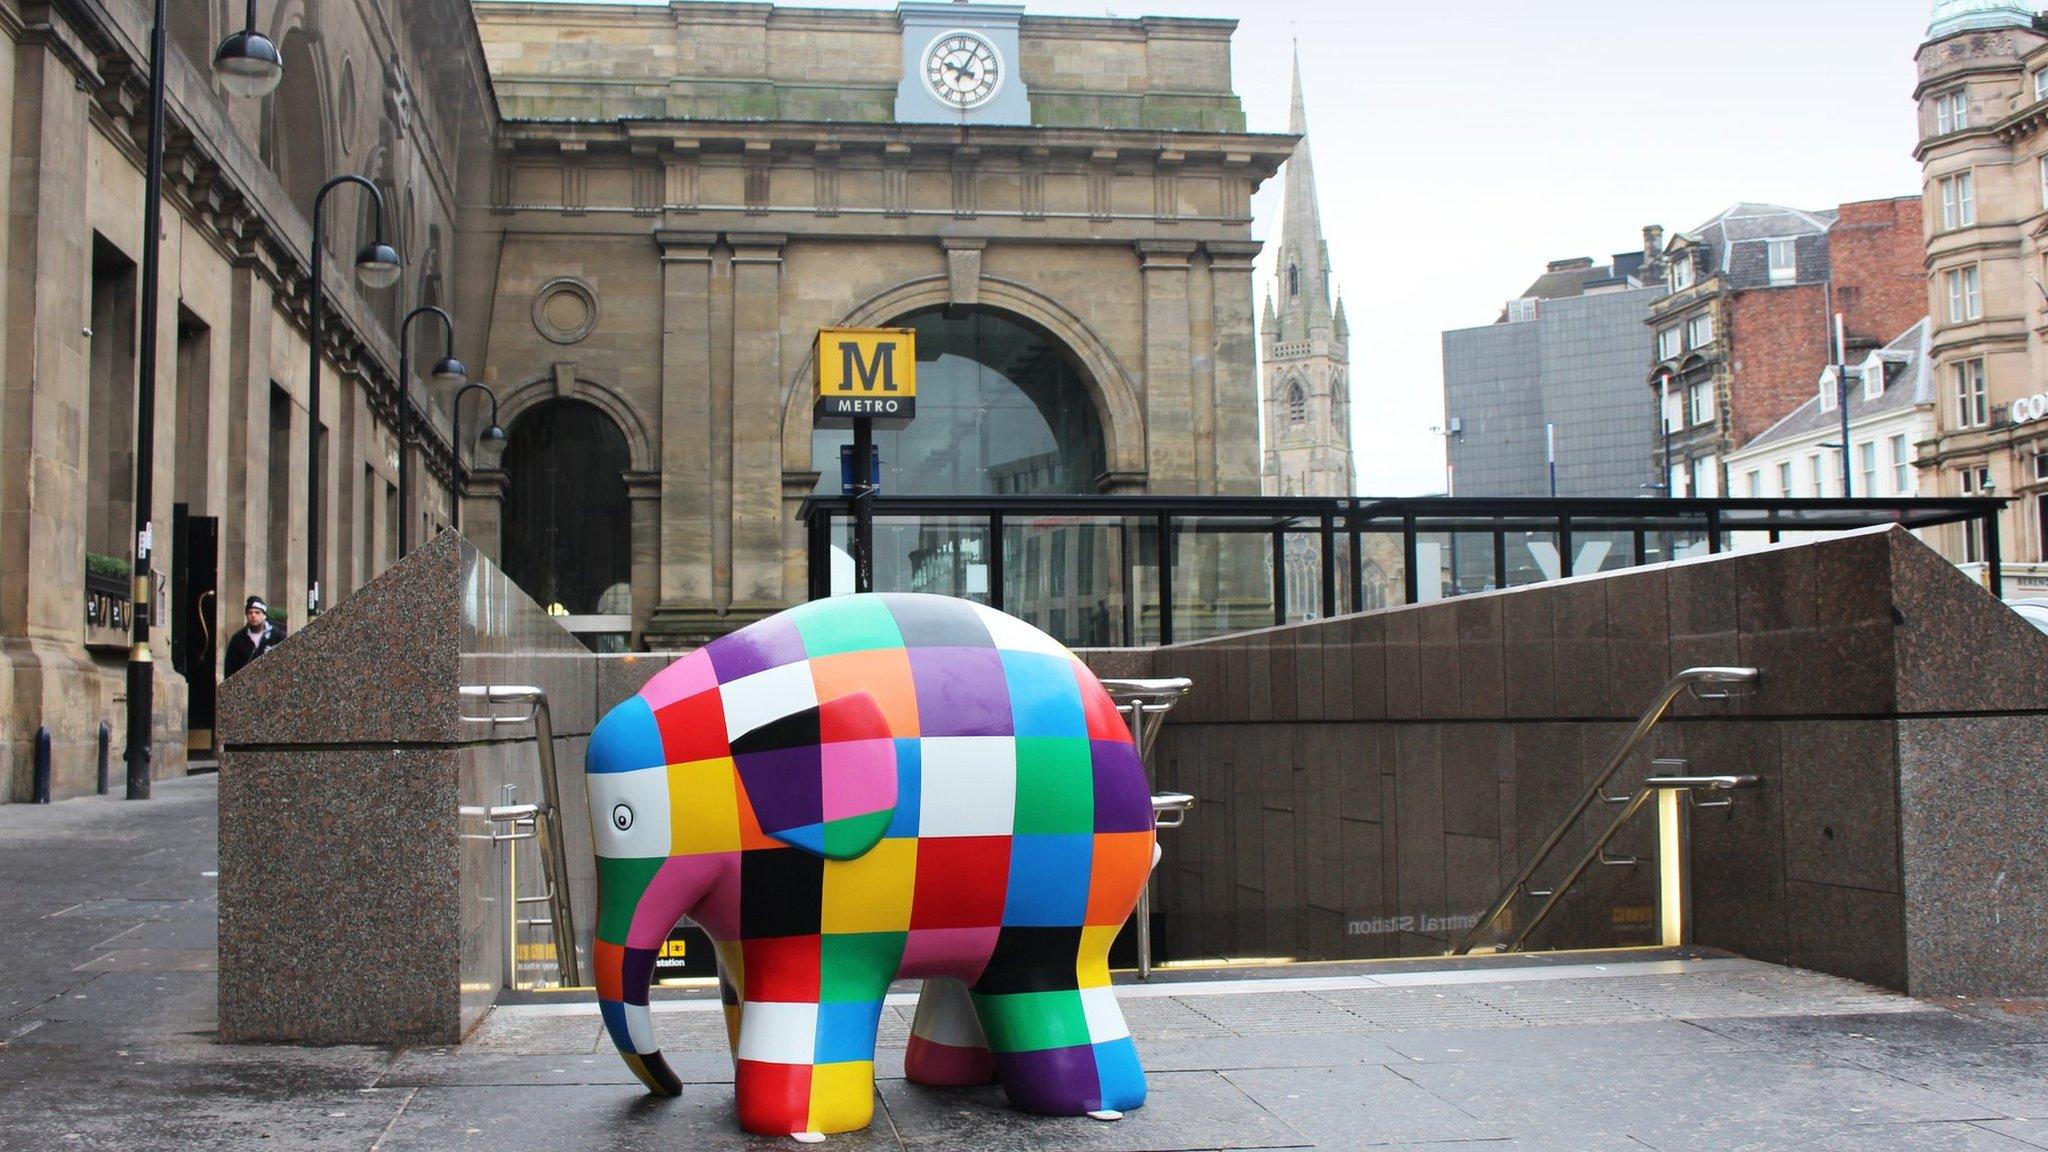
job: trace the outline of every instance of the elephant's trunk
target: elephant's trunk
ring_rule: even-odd
[[[599,859],[599,919],[594,954],[597,987],[605,1028],[627,1064],[654,1095],[679,1096],[682,1083],[662,1057],[652,1029],[649,995],[656,959],[675,924],[700,900],[713,878],[713,869],[704,867],[700,857]]]

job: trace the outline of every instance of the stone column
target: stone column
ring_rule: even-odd
[[[1144,297],[1144,381],[1148,442],[1147,468],[1151,491],[1184,493],[1196,490],[1196,451],[1194,436],[1189,288],[1190,264],[1196,245],[1188,241],[1139,241],[1136,246],[1139,255]]]
[[[1213,436],[1205,450],[1214,454],[1209,466],[1216,493],[1256,495],[1260,487],[1258,370],[1256,356],[1256,322],[1253,261],[1262,246],[1255,242],[1210,241],[1204,245],[1210,260],[1213,346],[1211,350],[1213,393],[1206,404],[1214,414]]]
[[[285,603],[281,591],[265,587],[268,549],[267,484],[269,473],[269,406],[272,382],[271,370],[272,294],[252,261],[236,268],[232,276],[230,325],[225,337],[228,361],[230,417],[226,423],[226,498],[223,512],[219,603],[222,622],[236,621],[245,597],[256,591]],[[432,479],[423,472],[415,476],[415,495],[427,488]]]
[[[731,472],[732,578],[727,612],[734,627],[786,607],[780,437],[783,388],[781,345],[781,282],[785,236],[729,234],[733,251],[733,368],[731,382]]]
[[[4,377],[0,377],[0,654],[0,787],[17,800],[28,799],[36,728],[50,727],[55,751],[55,795],[75,795],[93,788],[93,753],[101,694],[98,674],[82,648],[87,483],[83,470],[88,389],[87,295],[92,237],[85,213],[90,92],[100,83],[86,51],[59,21],[21,32],[0,69],[14,99],[7,130],[6,262],[0,268],[5,300]]]
[[[632,645],[639,648],[659,598],[663,547],[663,515],[665,496],[662,473],[658,471],[629,471],[624,476],[630,505],[630,576],[632,591]]]
[[[660,463],[653,495],[658,496],[658,520],[648,539],[660,549],[650,559],[656,570],[650,582],[661,610],[706,613],[713,608],[712,485],[716,454],[713,449],[711,325],[712,251],[715,233],[660,232],[663,290]],[[638,556],[642,535],[636,503],[634,531],[636,615],[641,592]]]

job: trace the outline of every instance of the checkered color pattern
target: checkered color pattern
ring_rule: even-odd
[[[604,718],[592,738],[586,767],[601,886],[596,955],[601,1011],[614,1044],[653,1092],[681,1090],[653,1040],[647,997],[656,952],[679,919],[689,915],[717,941],[743,1127],[761,1134],[850,1131],[871,1120],[874,1040],[884,994],[895,977],[929,977],[905,1065],[912,1079],[934,1084],[1000,1081],[1017,1107],[1056,1115],[1139,1107],[1145,1096],[1144,1075],[1110,986],[1106,952],[1133,908],[1154,861],[1153,817],[1146,775],[1125,723],[1092,673],[1062,645],[1026,623],[970,601],[923,595],[854,595],[813,602],[730,634],[676,662]]]

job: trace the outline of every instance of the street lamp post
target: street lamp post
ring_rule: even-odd
[[[472,391],[482,391],[489,400],[490,414],[487,426],[480,436],[480,442],[501,443],[507,438],[505,432],[498,424],[498,400],[494,391],[483,382],[470,382],[457,390],[451,405],[451,509],[453,525],[459,533],[461,526],[461,502],[466,489],[467,471],[462,462],[461,412],[463,399]]]
[[[153,659],[150,637],[152,603],[153,497],[155,390],[158,358],[159,295],[166,113],[167,0],[155,0],[149,47],[150,92],[145,167],[145,188],[134,476],[131,648],[126,668],[126,798],[147,800],[150,796],[153,729]],[[227,89],[239,95],[264,96],[274,89],[283,74],[275,46],[255,28],[255,2],[250,0],[247,26],[221,43],[213,62]]]
[[[410,393],[410,328],[417,319],[429,315],[437,316],[442,323],[446,337],[444,356],[432,369],[431,376],[436,383],[453,386],[462,384],[467,377],[466,367],[455,357],[453,320],[446,311],[436,306],[427,305],[413,309],[402,321],[399,333],[400,359],[398,411],[398,513],[399,525],[397,550],[401,558],[408,553],[410,532],[410,457],[409,446],[412,408]]]
[[[320,420],[321,334],[323,304],[322,259],[323,210],[328,195],[340,186],[353,184],[367,191],[373,200],[375,216],[374,240],[359,251],[355,264],[358,278],[367,288],[380,289],[394,285],[402,269],[398,252],[384,241],[384,198],[375,185],[359,175],[347,174],[328,180],[316,193],[312,211],[308,332],[309,350],[308,404],[309,424],[308,431],[307,620],[316,617],[320,609],[320,523],[322,496],[319,425]]]

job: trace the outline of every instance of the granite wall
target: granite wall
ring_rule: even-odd
[[[1756,665],[1763,673],[1756,696],[1718,704],[1683,699],[1621,781],[1641,778],[1651,757],[1683,757],[1697,773],[1756,773],[1764,784],[1729,807],[1691,815],[1696,942],[1925,994],[2038,994],[2048,990],[2038,945],[2048,931],[2048,813],[2028,802],[2048,740],[2048,641],[1906,532],[1883,529],[1286,627],[1138,653],[1089,654],[1119,674],[1189,675],[1196,686],[1165,728],[1154,759],[1157,784],[1201,798],[1185,829],[1165,834],[1158,892],[1166,945],[1172,955],[1330,958],[1441,953],[1553,826],[1670,674],[1700,664]],[[1649,942],[1655,933],[1647,819],[1619,848],[1642,850],[1640,868],[1596,868],[1533,943],[1577,946]]]
[[[1156,784],[1200,797],[1185,827],[1166,834],[1157,887],[1161,949],[1168,957],[1284,955],[1311,960],[1441,953],[1551,828],[1669,674],[1694,664],[1754,664],[1764,675],[1757,695],[1720,704],[1683,699],[1621,779],[1640,778],[1652,757],[1685,758],[1695,773],[1756,773],[1764,784],[1731,807],[1691,813],[1695,941],[1929,995],[2048,993],[2037,944],[2048,930],[2048,814],[2031,801],[2048,732],[2048,641],[1904,531],[1879,530],[1153,649],[1084,653],[1102,675],[1189,675],[1196,686],[1165,727],[1154,760]],[[462,809],[540,796],[532,726],[482,723],[457,695],[461,684],[537,684],[552,700],[573,893],[586,955],[595,897],[581,755],[594,721],[674,657],[590,655],[452,533],[424,547],[230,682],[222,694],[220,1015],[223,1037],[326,1043],[456,1042],[489,1006],[501,981],[504,913],[494,851]],[[1616,845],[1644,865],[1597,869],[1532,941],[1537,948],[1649,943],[1655,934],[1649,826],[1644,820]]]
[[[487,1011],[502,980],[506,915],[498,857],[488,823],[462,811],[501,803],[537,801],[541,792],[534,725],[488,723],[482,704],[459,698],[461,685],[533,685],[549,694],[572,870],[591,889],[590,832],[583,802],[582,751],[596,716],[598,666],[579,644],[452,531],[426,545],[226,683],[221,695],[220,908],[220,1020],[223,1039],[332,1043],[457,1042]],[[534,845],[518,844],[522,869],[537,867]]]

